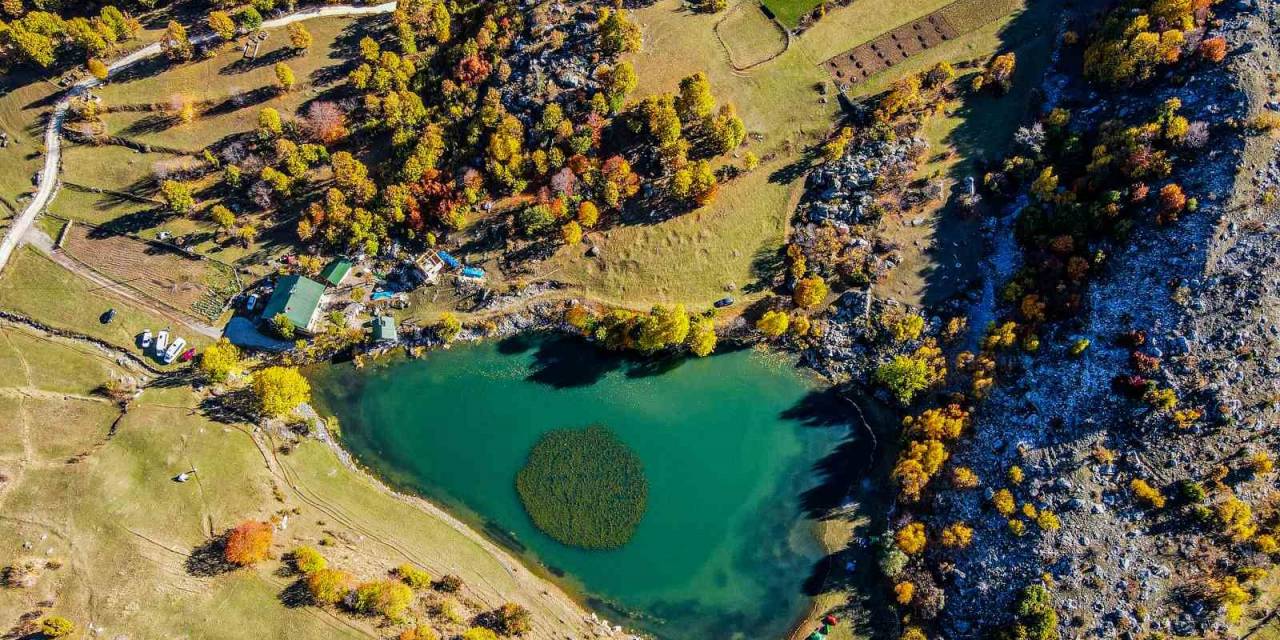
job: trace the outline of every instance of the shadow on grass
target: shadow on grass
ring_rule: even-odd
[[[222,534],[193,549],[185,564],[187,574],[196,577],[213,577],[227,573],[238,567],[225,559],[225,554],[227,534]]]

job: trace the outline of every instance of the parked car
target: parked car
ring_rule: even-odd
[[[153,339],[153,337],[150,329],[145,329],[142,333],[139,339],[139,343],[141,348],[145,350],[151,346]]]
[[[727,296],[718,300],[714,303],[714,308],[722,308],[730,306],[734,303],[734,298],[730,296]]]
[[[103,324],[108,324],[112,322],[116,316],[117,312],[114,308],[109,308],[105,313],[100,316],[100,322]]]
[[[156,337],[155,348],[156,354],[163,355],[168,346],[169,338],[169,332],[167,328],[160,330]]]
[[[180,352],[186,347],[186,340],[178,336],[165,352],[163,360],[165,364],[172,364]]]
[[[249,312],[253,312],[257,305],[259,298],[258,294],[254,293],[249,295],[246,300],[245,305],[245,309]]]
[[[196,349],[190,348],[183,352],[179,357],[179,362],[187,362],[193,359],[196,353]]]

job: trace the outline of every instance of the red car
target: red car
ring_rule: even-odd
[[[179,357],[179,362],[188,362],[195,356],[196,352],[195,348],[191,348],[183,352]]]

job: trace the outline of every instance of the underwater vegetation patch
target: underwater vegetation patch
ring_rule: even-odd
[[[544,434],[531,450],[526,465],[517,473],[516,486],[521,502],[536,526],[554,539],[564,544],[589,549],[611,549],[623,546],[633,535],[647,508],[648,487],[642,464],[637,454],[605,427],[592,426],[584,429],[559,429]]]

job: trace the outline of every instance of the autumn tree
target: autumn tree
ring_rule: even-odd
[[[200,357],[199,370],[212,382],[223,382],[239,371],[241,364],[240,350],[225,337],[205,348]]]
[[[631,62],[623,61],[603,71],[602,76],[602,81],[606,98],[608,100],[610,109],[615,112],[619,111],[625,102],[626,98],[638,86],[638,77]]]
[[[895,534],[895,541],[897,546],[900,550],[908,555],[918,555],[923,551],[927,543],[925,529],[923,523],[917,522],[910,522],[899,529]]]
[[[709,117],[714,111],[716,107],[716,102],[711,90],[709,80],[704,72],[698,72],[682,79],[679,84],[679,94],[675,102],[677,113],[682,121],[689,122],[701,121]]]
[[[443,342],[448,343],[453,341],[461,332],[462,328],[462,324],[455,314],[448,312],[443,312],[440,315],[436,328],[437,335]]]
[[[639,50],[641,43],[641,32],[639,27],[633,22],[627,9],[603,7],[598,11],[597,29],[600,35],[601,43],[601,48],[606,55],[612,55]]]
[[[293,411],[300,405],[310,400],[310,384],[295,367],[272,366],[258,371],[254,373],[252,386],[259,403],[260,410],[269,417],[284,417]]]
[[[227,562],[240,566],[249,566],[268,558],[273,538],[273,527],[268,522],[246,521],[241,523],[231,530],[227,537],[224,549],[224,556]]]
[[[403,619],[413,599],[413,592],[409,587],[400,581],[387,579],[364,583],[356,587],[354,595],[353,607],[357,612],[367,615],[381,615],[394,622],[398,622]]]
[[[193,210],[196,203],[191,186],[186,183],[174,180],[165,180],[161,185],[161,194],[170,210],[178,214],[187,214]]]
[[[160,44],[163,51],[168,58],[173,61],[188,61],[194,56],[194,49],[188,37],[186,28],[176,21],[168,21],[168,23]]]
[[[226,12],[214,10],[208,15],[207,22],[210,29],[220,38],[224,41],[229,41],[235,38],[237,31],[237,27],[233,19]]]
[[[346,122],[346,112],[337,104],[330,101],[316,101],[309,106],[305,116],[305,128],[312,139],[326,145],[330,145],[346,137],[348,133]]]
[[[1225,58],[1227,51],[1226,39],[1221,36],[1215,36],[1201,41],[1199,48],[1199,55],[1204,60],[1215,64],[1222,62]]]
[[[582,240],[583,236],[583,232],[581,227],[577,221],[571,220],[562,225],[560,229],[561,240],[565,244],[571,246],[579,244]]]
[[[101,59],[93,58],[87,62],[87,69],[89,73],[100,81],[106,81],[109,75],[109,70],[106,64]]]
[[[310,48],[313,42],[313,37],[303,24],[296,22],[289,25],[287,31],[291,46],[298,52],[304,51]]]
[[[283,124],[279,111],[271,107],[265,107],[259,112],[258,121],[258,137],[265,141],[273,139],[283,134]]]
[[[63,616],[47,616],[41,620],[40,627],[40,635],[46,638],[61,638],[69,636],[76,631],[76,625],[71,621]]]
[[[579,205],[577,211],[577,220],[582,227],[589,228],[593,227],[597,224],[599,217],[599,212],[597,206],[592,202],[588,200],[583,200]]]
[[[789,318],[786,313],[776,310],[769,310],[763,314],[756,324],[756,328],[765,335],[771,338],[775,338],[779,337],[785,333],[790,323]]]
[[[699,357],[705,357],[714,352],[717,342],[717,337],[713,319],[705,316],[694,319],[691,323],[687,341],[688,347],[693,354]]]
[[[1001,93],[1006,93],[1011,89],[1016,65],[1016,53],[1009,52],[997,56],[991,60],[984,73],[984,86],[991,87]]]
[[[274,65],[274,70],[278,86],[282,92],[288,92],[295,86],[296,82],[294,71],[286,64],[281,62]]]
[[[684,343],[690,329],[690,319],[684,305],[655,305],[648,315],[640,319],[636,343],[637,347],[643,351],[654,352],[672,346]]]
[[[795,285],[793,293],[793,299],[796,305],[801,308],[809,308],[824,302],[829,292],[828,287],[821,276],[815,274],[798,281]]]
[[[311,574],[326,569],[328,565],[326,558],[315,548],[308,546],[299,546],[291,552],[290,557],[295,570],[304,574]]]
[[[347,152],[343,151],[333,155],[331,161],[336,187],[357,203],[362,204],[370,201],[376,193],[376,185],[368,176],[368,169],[363,163]]]
[[[350,573],[338,569],[324,568],[307,574],[306,585],[310,595],[318,604],[336,604],[344,600],[353,587],[354,579]]]
[[[492,612],[493,628],[504,636],[517,636],[526,634],[532,630],[531,612],[519,604],[509,602],[504,604]]]

